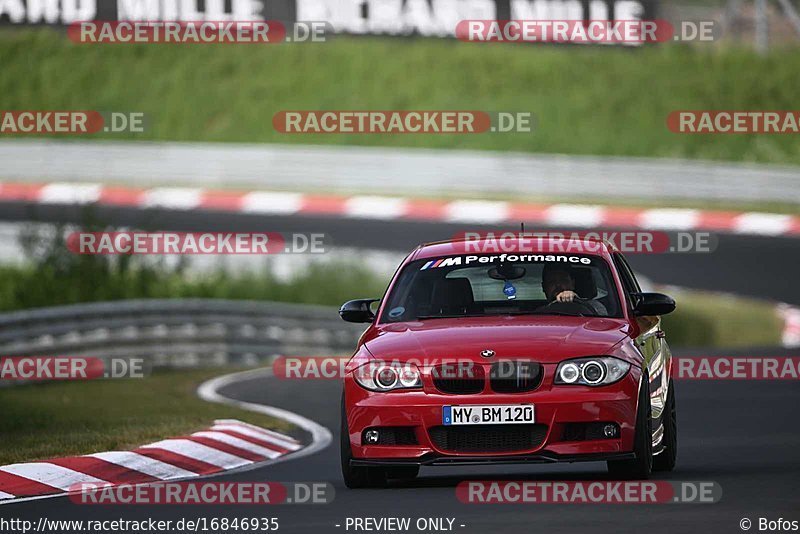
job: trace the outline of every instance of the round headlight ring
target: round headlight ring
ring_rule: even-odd
[[[410,367],[405,367],[400,369],[398,373],[399,377],[399,381],[402,386],[407,388],[414,387],[418,384],[419,379],[419,375],[417,371]]]
[[[581,375],[583,379],[587,384],[594,385],[601,383],[606,378],[606,369],[603,363],[593,360],[585,363],[581,368]],[[595,377],[590,379],[590,373]]]
[[[398,373],[394,368],[387,366],[382,366],[375,371],[374,380],[377,386],[384,389],[391,389],[398,383]]]
[[[580,370],[576,364],[572,363],[565,363],[561,368],[559,372],[559,376],[562,381],[569,384],[576,382],[580,377]]]

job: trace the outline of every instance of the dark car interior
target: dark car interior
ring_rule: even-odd
[[[571,266],[570,271],[579,299],[573,302],[549,302],[541,289],[541,264],[527,264],[521,270],[524,275],[518,280],[505,280],[498,277],[496,268],[487,266],[453,269],[434,269],[422,270],[412,269],[412,280],[401,280],[393,292],[388,309],[388,321],[407,321],[425,318],[516,314],[542,314],[604,316],[581,301],[597,300],[607,312],[607,316],[618,316],[620,309],[617,303],[616,293],[607,289],[598,291],[597,278],[608,288],[611,283],[596,265]],[[519,294],[509,298],[501,292],[508,283],[525,287]]]

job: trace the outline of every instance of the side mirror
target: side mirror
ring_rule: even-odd
[[[675,310],[676,306],[675,300],[666,295],[658,293],[639,293],[634,295],[636,300],[633,311],[635,316],[655,316],[668,314]]]
[[[344,321],[356,323],[370,323],[375,319],[375,314],[371,311],[370,307],[372,303],[381,300],[379,299],[356,299],[344,303],[339,310],[339,314]]]

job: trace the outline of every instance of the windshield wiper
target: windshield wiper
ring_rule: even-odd
[[[587,317],[587,315],[579,312],[574,313],[570,313],[559,311],[533,311],[535,312],[530,312],[531,314],[542,315],[568,316],[571,317]]]
[[[424,315],[415,317],[417,320],[453,318],[474,317],[484,317],[491,316],[488,314],[443,314],[441,315]]]
[[[440,315],[425,315],[416,317],[417,320],[438,319],[456,318],[475,317],[489,317],[529,315],[549,315],[575,317],[589,317],[588,315],[580,313],[570,313],[558,311],[551,311],[547,312],[537,311],[510,311],[508,312],[489,313],[479,314],[462,314]]]

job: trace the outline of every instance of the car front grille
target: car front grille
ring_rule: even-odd
[[[490,375],[490,384],[493,391],[500,393],[516,393],[532,391],[540,385],[543,376],[542,367],[539,363],[528,361],[519,361],[507,360],[493,363]]]
[[[484,390],[485,384],[485,374],[481,366],[475,365],[461,367],[455,365],[445,365],[439,366],[433,369],[432,374],[434,386],[441,392],[451,394],[475,394],[480,393]]]
[[[431,440],[435,447],[442,451],[484,453],[525,451],[538,448],[543,442],[547,433],[548,425],[538,424],[527,425],[517,424],[492,425],[436,426],[428,429]]]

